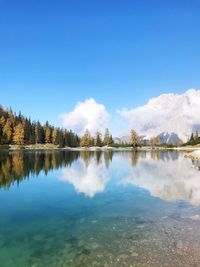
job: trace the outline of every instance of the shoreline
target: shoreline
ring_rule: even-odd
[[[6,150],[9,151],[33,151],[40,150],[45,151],[43,150],[51,151],[49,150],[58,151],[139,151],[176,151],[187,152],[186,157],[193,158],[200,160],[200,146],[194,146],[174,147],[153,147],[147,146],[139,147],[136,149],[131,148],[133,147],[113,147],[109,146],[99,147],[67,147],[59,148],[58,146],[50,144],[45,144],[43,145],[40,144],[36,145],[29,145],[23,146],[13,145],[5,146],[0,146],[0,151]]]
[[[184,156],[187,158],[189,158],[193,161],[200,162],[200,149],[198,150],[196,150],[191,152]]]

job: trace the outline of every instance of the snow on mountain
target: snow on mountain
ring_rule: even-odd
[[[182,143],[182,141],[177,134],[173,133],[168,133],[164,132],[158,135],[160,139],[160,143],[163,144],[170,144],[177,145],[181,143]],[[118,144],[126,143],[130,143],[130,136],[126,135],[128,136],[116,137],[114,138],[114,142]],[[150,144],[150,139],[147,139],[146,136],[139,136],[139,140],[142,141],[143,141],[147,144]],[[156,135],[155,137],[157,137]]]
[[[162,144],[171,144],[176,145],[182,143],[182,141],[177,134],[172,132],[173,133],[168,133],[164,132],[164,133],[159,134],[160,142]]]
[[[184,141],[187,141],[192,131],[200,131],[200,90],[192,89],[188,89],[185,93],[181,94],[163,94],[156,98],[150,99],[146,105],[139,107],[135,109],[123,109],[119,111],[119,114],[126,120],[129,125],[129,129],[133,128],[141,135],[145,137],[144,139],[149,139],[153,136],[164,135],[164,133],[168,135],[168,138],[179,138]]]

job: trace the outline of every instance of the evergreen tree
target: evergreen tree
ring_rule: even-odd
[[[28,140],[29,144],[35,144],[36,142],[35,127],[35,122],[32,123],[30,119],[30,117],[28,121],[29,127],[29,131],[30,135]]]
[[[31,142],[31,125],[30,121],[26,118],[22,117],[22,123],[24,127],[24,141],[26,144],[30,144]]]
[[[52,134],[52,143],[55,145],[59,144],[58,143],[58,129],[56,128],[54,128]]]
[[[198,140],[199,136],[198,135],[198,131],[196,131],[194,139],[197,140]]]
[[[94,146],[101,147],[103,146],[102,137],[101,138],[101,133],[97,131],[96,136],[94,140]]]
[[[193,132],[191,133],[190,142],[193,142],[194,140],[194,136]]]
[[[95,139],[96,138],[92,137],[90,139],[90,145],[89,146],[93,147],[95,144]]]
[[[106,128],[104,138],[104,145],[108,146],[108,145],[112,144],[113,140],[112,141],[112,136],[111,136],[108,128]]]
[[[115,143],[114,142],[112,135],[110,135],[110,145]]]
[[[80,146],[80,140],[79,136],[71,131],[64,130],[57,128],[52,127],[48,122],[43,126],[39,121],[36,123],[25,117],[20,112],[18,116],[14,113],[13,113],[12,109],[4,110],[2,106],[0,106],[0,144],[9,144],[13,143],[18,144],[37,144],[52,143],[60,146],[61,147],[67,146],[74,147]],[[22,133],[20,134],[18,129],[22,129]]]
[[[60,148],[65,147],[65,141],[64,136],[62,131],[58,131],[57,141]]]
[[[43,131],[41,130],[43,130],[41,125],[39,121],[37,121],[37,122],[34,126],[35,140],[35,142],[36,144],[43,143],[43,137],[42,139],[43,135]]]
[[[66,139],[66,145],[70,146],[71,147],[79,147],[80,145],[80,140],[79,136],[75,134],[70,130],[68,133],[68,135],[69,143]]]

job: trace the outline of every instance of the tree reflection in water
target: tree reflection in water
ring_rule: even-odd
[[[120,183],[127,185],[131,185],[139,187],[149,191],[151,195],[156,196],[162,199],[174,201],[178,199],[185,200],[194,204],[199,204],[199,172],[192,168],[191,162],[183,157],[179,152],[153,151],[148,152],[146,151],[141,152],[131,151],[117,151],[119,152],[107,151],[103,152],[99,151],[18,151],[14,152],[0,152],[0,188],[10,188],[15,182],[18,184],[23,180],[33,176],[37,176],[43,171],[46,175],[51,170],[62,169],[60,180],[73,184],[77,192],[81,192],[92,198],[98,192],[103,192],[109,180],[109,165],[115,157],[113,164],[115,170],[119,175]],[[126,176],[121,168],[124,164],[126,171]],[[71,164],[77,161],[77,164]],[[116,166],[116,159],[118,162]]]

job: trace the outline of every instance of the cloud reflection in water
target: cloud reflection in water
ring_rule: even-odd
[[[107,183],[109,179],[108,173],[108,169],[107,169],[105,164],[97,164],[96,160],[93,157],[89,162],[88,164],[85,164],[83,160],[81,159],[76,163],[78,164],[74,164],[70,167],[67,167],[62,170],[62,174],[61,175],[60,180],[68,182],[73,185],[76,191],[80,193],[84,193],[86,196],[90,197],[94,197],[96,193],[104,191]]]
[[[171,157],[160,158],[153,156],[149,153],[144,158],[140,157],[136,165],[131,169],[129,174],[121,179],[121,183],[124,185],[132,184],[131,185],[139,187],[149,191],[152,196],[158,197],[164,200],[171,201],[183,200],[189,202],[193,205],[200,205],[200,173],[192,167],[191,161],[186,159],[181,155],[175,158]]]
[[[194,205],[200,205],[200,173],[192,167],[191,161],[183,157],[183,154],[166,152],[147,152],[139,153],[123,152],[113,153],[113,158],[104,153],[100,154],[98,160],[96,154],[82,154],[78,160],[70,166],[65,167],[62,171],[60,180],[72,184],[77,192],[82,193],[89,197],[94,197],[96,193],[99,193],[104,191],[109,180],[110,166],[112,166],[112,178],[116,178],[114,182],[124,186],[130,185],[147,190],[152,196],[168,201],[174,201],[181,200],[186,201]]]

